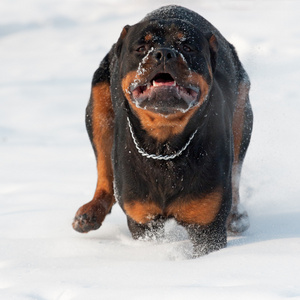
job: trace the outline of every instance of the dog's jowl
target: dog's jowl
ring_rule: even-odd
[[[97,160],[98,179],[94,198],[77,211],[73,224],[75,230],[82,232],[98,229],[117,200],[126,215],[130,231],[134,239],[163,236],[164,222],[171,217],[185,227],[194,246],[194,257],[225,247],[227,242],[227,232],[240,233],[247,229],[249,225],[247,213],[239,208],[239,181],[242,165],[250,140],[253,117],[248,95],[250,82],[233,46],[209,22],[193,11],[177,6],[167,6],[152,12],[136,25],[124,27],[118,40],[102,61],[92,80],[91,94],[86,113],[86,123],[88,132]]]

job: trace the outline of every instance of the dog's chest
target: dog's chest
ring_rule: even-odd
[[[169,161],[161,161],[159,162],[148,159],[141,165],[136,164],[131,170],[134,174],[135,181],[127,183],[135,193],[137,193],[135,197],[149,198],[154,199],[164,205],[174,198],[179,196],[183,193],[187,192],[190,178],[188,175],[189,171],[188,163],[183,160],[179,163],[171,160]]]

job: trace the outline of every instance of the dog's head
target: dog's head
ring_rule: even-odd
[[[154,20],[139,23],[133,26],[125,26],[115,48],[120,62],[120,70],[123,92],[132,110],[140,120],[144,128],[154,137],[163,140],[174,134],[181,133],[191,117],[205,101],[209,92],[213,77],[217,48],[216,38],[212,35],[206,37],[196,28],[188,22],[175,19],[168,20]]]

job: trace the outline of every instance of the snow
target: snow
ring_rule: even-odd
[[[167,224],[168,238],[164,243],[133,241],[128,231],[124,214],[117,205],[99,230],[85,235],[75,232],[70,225],[77,208],[91,199],[96,184],[96,172],[94,155],[85,131],[84,112],[90,92],[90,83],[94,70],[119,35],[124,25],[136,23],[152,10],[170,2],[166,1],[128,0],[124,3],[119,0],[50,0],[1,0],[0,13],[0,106],[0,259],[0,299],[155,299],[300,299],[300,247],[299,124],[300,33],[299,24],[300,1],[237,1],[233,0],[171,1],[197,11],[217,27],[226,38],[234,44],[252,81],[251,98],[255,116],[254,132],[242,175],[242,202],[250,215],[251,227],[242,237],[229,237],[228,248],[197,259],[189,259],[190,245],[183,230],[172,222]]]

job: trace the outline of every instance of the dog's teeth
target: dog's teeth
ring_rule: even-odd
[[[173,81],[171,85],[170,82],[162,83],[156,82],[154,79],[153,81],[153,85],[154,87],[159,86],[164,86],[162,85],[171,86],[176,86],[177,85],[176,81]]]

